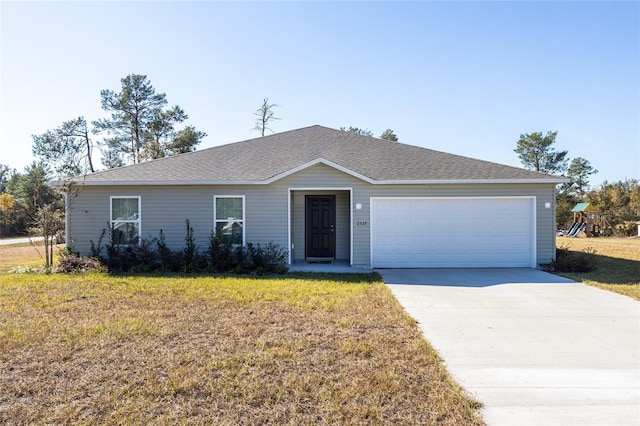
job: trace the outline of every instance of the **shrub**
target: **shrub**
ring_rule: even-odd
[[[102,248],[102,241],[106,233],[106,229],[103,228],[101,234],[98,239],[98,243],[94,245],[94,241],[90,240],[91,247],[90,250],[90,255],[91,257],[100,258],[101,254],[100,255]]]
[[[266,268],[267,272],[274,272],[278,274],[283,274],[288,271],[288,267],[286,266],[288,262],[288,257],[289,253],[286,249],[273,242],[268,242],[265,246],[263,253],[264,255]]]
[[[252,272],[253,266],[251,254],[246,246],[236,245],[232,251],[232,265],[234,265],[233,272],[237,274],[243,274]]]
[[[109,271],[118,272],[128,272],[136,265],[138,272],[144,272],[144,268],[140,268],[140,263],[137,254],[137,246],[128,246],[108,245],[107,247],[108,259],[107,259]]]
[[[252,261],[253,268],[257,271],[259,270],[262,271],[264,270],[264,260],[263,251],[260,245],[255,246],[251,243],[247,243],[247,250]]]
[[[150,240],[141,240],[139,244],[130,246],[122,246],[114,244],[112,235],[104,246],[106,250],[106,258],[98,257],[107,267],[110,272],[153,272],[159,270],[166,272],[181,272],[192,273],[211,272],[226,273],[231,272],[241,274],[255,273],[259,275],[268,274],[282,274],[287,272],[288,251],[274,242],[269,242],[263,246],[247,243],[247,247],[224,242],[212,232],[209,238],[207,252],[201,253],[195,243],[194,231],[187,219],[186,226],[185,247],[181,250],[173,251],[167,246],[165,233],[161,229],[159,236]],[[106,233],[104,228],[97,246],[91,241],[91,253],[97,259],[102,247],[102,240]]]
[[[139,255],[145,256],[145,262],[150,260],[148,258],[153,251],[150,247],[151,242],[142,240],[138,244],[128,245],[120,245],[115,243],[114,238],[115,232],[114,228],[111,224],[107,223],[109,228],[108,241],[104,246],[106,250],[106,258],[100,256],[99,259],[106,265],[109,272],[127,272],[135,270],[137,272],[145,272],[149,270],[145,263],[141,262]],[[98,241],[98,245],[97,252],[100,253],[101,249],[101,241],[106,231],[104,228]],[[92,254],[95,250],[92,241]]]
[[[54,272],[63,273],[88,272],[92,271],[95,272],[101,272],[106,270],[98,258],[92,257],[84,257],[74,253],[64,253],[60,258],[57,266]]]
[[[207,255],[208,255],[209,267],[209,272],[226,272],[232,269],[232,253],[231,246],[222,242],[220,238],[216,236],[214,232],[212,232],[209,238],[209,243]]]
[[[593,248],[588,247],[580,251],[573,251],[569,250],[569,246],[563,245],[556,249],[556,258],[552,265],[554,271],[559,272],[589,272],[595,269],[596,265],[596,260],[595,256],[596,252]]]
[[[194,229],[190,226],[190,222],[187,218],[186,222],[186,226],[185,247],[183,251],[183,258],[184,262],[183,271],[186,272],[195,272],[197,268],[196,269],[198,250],[195,244]]]
[[[135,246],[132,254],[138,262],[135,262],[139,272],[150,272],[155,270],[159,268],[160,264],[156,262],[157,254],[152,246],[156,242],[155,239],[148,240],[146,239],[141,240],[139,245]]]
[[[624,236],[632,236],[636,235],[637,230],[637,226],[635,221],[625,221],[616,225],[615,224],[616,231]]]
[[[166,243],[166,236],[161,228],[158,239],[156,243],[157,245],[157,249],[159,257],[160,265],[160,269],[164,271],[171,271],[171,264],[172,252],[168,247]]]
[[[251,255],[252,263],[253,264],[252,268],[258,275],[275,273],[280,274],[286,273],[288,270],[287,264],[288,260],[288,251],[272,241],[265,244],[264,248],[262,248],[259,243],[255,249],[252,244],[248,244],[247,248]]]

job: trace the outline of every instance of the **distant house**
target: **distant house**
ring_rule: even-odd
[[[79,193],[67,210],[67,240],[80,252],[89,253],[91,240],[96,241],[107,224],[114,226],[117,243],[128,244],[156,236],[163,230],[169,248],[184,248],[185,220],[195,229],[196,244],[205,249],[212,229],[224,240],[239,244],[274,242],[289,249],[289,262],[342,260],[353,266],[367,268],[455,267],[532,267],[551,261],[555,254],[555,186],[567,179],[517,168],[332,129],[318,125],[124,167],[97,172],[78,180]]]

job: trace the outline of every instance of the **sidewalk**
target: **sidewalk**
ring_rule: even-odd
[[[37,237],[14,238],[6,238],[0,239],[0,245],[7,245],[20,244],[34,242],[38,242],[43,241],[44,238],[39,236],[35,236]]]

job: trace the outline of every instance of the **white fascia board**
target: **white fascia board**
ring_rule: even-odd
[[[569,182],[569,179],[565,178],[557,178],[555,179],[460,179],[424,180],[380,180],[372,182],[374,184],[394,185],[417,184],[538,184],[542,183],[547,184],[556,184]]]
[[[434,185],[473,184],[557,184],[570,182],[568,179],[505,179],[501,180],[497,179],[475,180],[387,180],[375,181],[365,177],[354,173],[349,174],[373,185]],[[266,185],[285,177],[280,175],[276,178],[272,178],[265,181],[109,181],[87,182],[78,183],[71,185],[78,186],[187,186],[218,185],[222,186],[227,185]],[[50,186],[62,186],[57,184],[57,182],[52,182]]]
[[[267,183],[264,181],[96,181],[94,182],[85,182],[76,184],[80,186],[188,186],[217,185],[263,185]]]

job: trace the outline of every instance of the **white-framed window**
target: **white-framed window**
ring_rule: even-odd
[[[216,195],[214,198],[214,216],[215,234],[223,243],[230,244],[244,245],[245,239],[245,197],[242,195]]]
[[[141,237],[141,196],[110,196],[110,222],[112,227],[113,235],[112,233],[113,244],[118,245],[130,245],[139,244]]]

